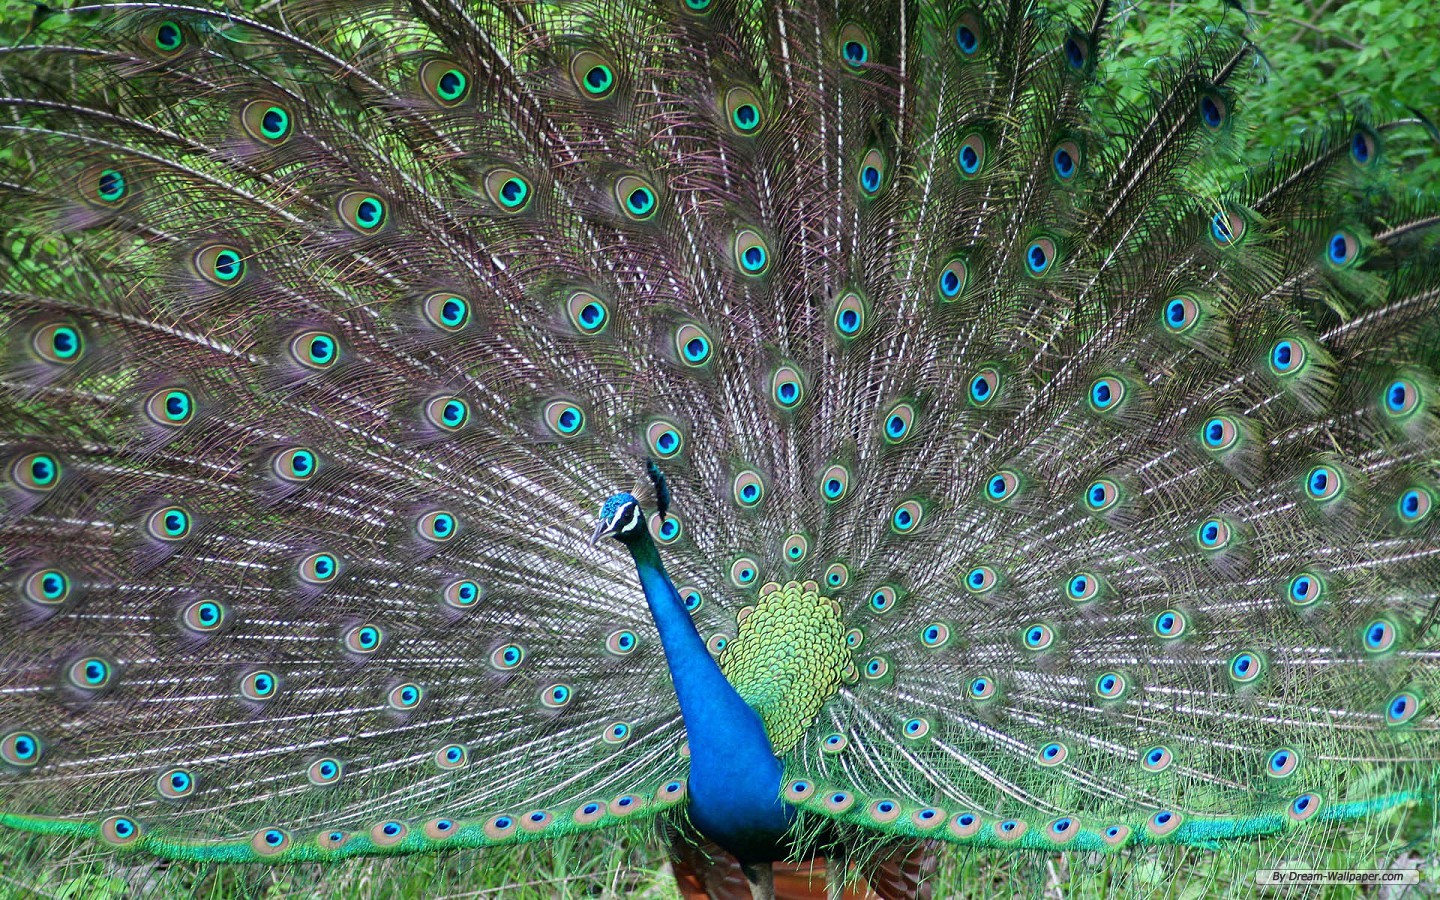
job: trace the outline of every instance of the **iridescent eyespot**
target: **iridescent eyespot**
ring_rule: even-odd
[[[884,678],[889,675],[890,665],[889,660],[882,656],[874,656],[867,661],[863,669],[864,677],[870,680],[879,680]]]
[[[1369,168],[1378,157],[1378,141],[1374,133],[1364,126],[1358,128],[1352,133],[1349,146],[1351,159],[1354,164],[1362,168]]]
[[[1317,574],[1309,572],[1301,572],[1291,578],[1286,587],[1286,596],[1291,603],[1297,606],[1308,606],[1319,600],[1324,590],[1324,583],[1321,577]]]
[[[130,195],[129,187],[124,174],[118,169],[106,167],[98,170],[90,169],[82,180],[82,187],[86,188],[83,196],[94,203],[109,208],[117,208],[123,205]]]
[[[1352,265],[1358,260],[1360,253],[1360,246],[1359,239],[1351,231],[1341,230],[1334,233],[1329,239],[1326,246],[1326,261],[1332,266],[1338,268],[1347,268]]]
[[[273,454],[270,467],[273,473],[284,481],[292,483],[303,483],[313,478],[319,469],[318,459],[311,449],[303,447],[293,447],[280,450]]]
[[[802,802],[810,798],[816,792],[816,785],[812,782],[801,779],[789,783],[785,789],[784,799],[791,804]]]
[[[807,538],[803,535],[796,533],[788,536],[782,546],[782,555],[787,563],[794,564],[802,562],[808,554],[809,546]]]
[[[1155,746],[1143,752],[1140,759],[1140,765],[1145,771],[1156,773],[1163,771],[1170,767],[1174,759],[1173,752],[1166,746]]]
[[[706,645],[708,652],[715,656],[719,656],[725,649],[728,645],[729,639],[725,634],[714,634],[707,640]]]
[[[1062,51],[1067,65],[1072,69],[1078,71],[1084,71],[1089,64],[1091,53],[1088,38],[1076,32],[1070,32],[1062,43]]]
[[[369,832],[370,839],[378,847],[393,846],[403,841],[408,834],[408,828],[404,823],[396,821],[386,821],[373,826]]]
[[[142,835],[142,827],[134,820],[125,816],[112,816],[101,822],[100,833],[101,838],[112,845],[124,845],[132,843]]]
[[[848,469],[841,464],[828,467],[821,476],[820,485],[821,494],[826,501],[833,503],[842,500],[848,493],[850,485],[850,474]]]
[[[275,146],[283,144],[293,134],[293,124],[291,114],[285,107],[267,100],[252,100],[243,107],[241,114],[241,125],[251,138],[266,145]]]
[[[624,722],[616,722],[604,727],[602,734],[602,740],[607,743],[617,745],[626,743],[630,737],[631,729],[630,725]]]
[[[419,71],[419,81],[429,97],[442,107],[454,107],[463,102],[468,95],[470,88],[470,79],[467,73],[452,62],[444,59],[431,59],[422,65]]]
[[[325,757],[313,761],[306,769],[307,780],[314,785],[323,787],[338,784],[343,777],[344,767],[340,760],[332,757]]]
[[[898,444],[904,441],[910,436],[916,417],[915,409],[910,403],[902,402],[892,407],[885,415],[883,421],[883,435],[888,444]]]
[[[1210,221],[1210,237],[1219,247],[1228,247],[1240,241],[1247,231],[1247,222],[1238,212],[1231,210],[1214,213]]]
[[[1037,761],[1040,765],[1048,767],[1060,765],[1068,758],[1069,750],[1063,743],[1051,742],[1042,746],[1037,755]]]
[[[618,178],[615,185],[615,197],[623,213],[628,217],[637,221],[649,220],[655,213],[658,207],[658,199],[655,189],[649,184],[638,177],[628,175]]]
[[[1287,816],[1295,821],[1303,821],[1309,818],[1319,811],[1323,805],[1319,796],[1312,793],[1306,793],[1295,798],[1287,807]]]
[[[333,581],[339,574],[341,567],[338,559],[333,555],[327,552],[316,552],[303,557],[299,564],[298,572],[301,579],[307,583],[317,585],[327,584]]]
[[[572,57],[570,68],[571,77],[584,97],[591,99],[604,99],[613,92],[617,80],[614,70],[606,59],[594,51],[581,51]]]
[[[388,217],[388,210],[385,201],[377,195],[366,191],[350,191],[341,195],[335,205],[342,224],[349,230],[362,235],[371,235],[380,232],[385,225]]]
[[[555,400],[545,406],[543,414],[544,422],[551,432],[562,438],[572,438],[585,431],[586,417],[583,411],[574,403],[563,400]]]
[[[926,736],[929,732],[931,728],[931,723],[927,719],[918,717],[908,719],[902,724],[901,729],[902,736],[910,740],[917,740]]]
[[[147,398],[144,408],[147,417],[156,424],[168,428],[178,428],[190,424],[195,417],[196,407],[194,395],[182,388],[174,387],[156,390]]]
[[[942,269],[937,279],[936,286],[939,297],[942,302],[952,301],[959,297],[966,287],[968,280],[968,266],[963,258],[951,258]]]
[[[935,622],[925,626],[920,632],[921,644],[930,649],[937,649],[947,645],[951,636],[951,631],[948,625],[940,622]]]
[[[1091,483],[1085,490],[1084,501],[1087,510],[1093,513],[1104,512],[1114,507],[1119,502],[1120,494],[1118,486],[1111,480],[1102,478]]]
[[[494,840],[500,840],[510,837],[514,833],[516,826],[514,818],[508,815],[497,815],[486,822],[483,828],[484,834]]]
[[[679,454],[683,448],[684,439],[677,425],[667,420],[659,419],[651,421],[646,427],[645,440],[648,448],[658,459],[669,459]]]
[[[181,26],[172,20],[163,20],[150,27],[147,33],[149,44],[156,51],[165,56],[173,56],[183,48],[185,41],[185,33]]]
[[[1420,486],[1409,488],[1401,494],[1396,503],[1396,512],[1401,521],[1407,525],[1414,524],[1424,521],[1429,515],[1434,504],[1434,497],[1432,491],[1426,487]]]
[[[450,540],[458,533],[459,525],[454,515],[446,511],[441,510],[427,513],[420,517],[416,525],[416,532],[422,538],[433,543],[444,543]]]
[[[745,508],[753,508],[759,505],[765,496],[765,485],[759,474],[751,470],[744,470],[735,477],[732,490],[732,495],[736,503]]]
[[[47,452],[37,452],[24,455],[16,459],[10,466],[10,478],[16,486],[33,493],[48,493],[59,485],[64,470],[57,456]]]
[[[806,396],[806,391],[803,376],[797,368],[791,365],[782,365],[775,372],[771,380],[771,397],[781,409],[792,410],[800,406]]]
[[[857,25],[851,24],[841,29],[838,40],[839,55],[841,60],[848,69],[857,71],[863,68],[870,59],[872,43],[865,31]]]
[[[73,365],[83,356],[85,347],[82,333],[75,326],[62,322],[53,322],[38,326],[32,333],[31,345],[37,355],[45,362],[60,365]]]
[[[733,562],[730,568],[730,580],[737,587],[748,587],[754,584],[758,578],[759,569],[757,564],[754,560],[747,557],[741,557]]]
[[[1131,832],[1130,826],[1120,825],[1111,825],[1101,832],[1101,839],[1109,847],[1118,847],[1123,845],[1128,838]]]
[[[518,645],[510,643],[497,648],[490,654],[490,664],[496,669],[502,671],[512,670],[519,666],[524,659],[525,655],[524,649]]]
[[[433,426],[443,431],[454,432],[464,428],[470,420],[470,408],[468,403],[460,397],[445,395],[429,399],[424,408],[425,419]]]
[[[287,832],[278,828],[266,828],[256,833],[251,839],[250,846],[258,854],[264,856],[275,856],[288,848],[291,842],[291,837]]]
[[[266,670],[258,670],[249,673],[242,677],[240,684],[240,694],[246,699],[258,702],[267,701],[274,698],[278,690],[278,678],[274,673]]]
[[[1274,778],[1285,778],[1292,774],[1298,768],[1300,761],[1300,754],[1291,748],[1280,748],[1271,753],[1267,761],[1267,775]]]
[[[292,358],[303,367],[318,371],[327,369],[334,365],[340,356],[338,339],[332,334],[316,330],[302,332],[289,342],[289,351]]]
[[[726,92],[724,100],[726,118],[732,130],[743,136],[751,136],[759,132],[764,127],[764,115],[758,99],[754,93],[747,88],[741,87],[733,87]]]
[[[1362,641],[1366,651],[1372,653],[1382,653],[1391,649],[1395,644],[1398,638],[1398,631],[1393,623],[1385,619],[1377,619],[1364,627],[1361,631]]]
[[[503,213],[518,213],[528,206],[532,193],[531,183],[520,173],[509,169],[501,168],[490,171],[485,177],[483,183],[485,193],[492,203]]]
[[[160,773],[156,779],[156,790],[164,798],[174,800],[182,799],[189,796],[194,792],[196,785],[195,779],[188,770],[175,768]]]
[[[844,587],[849,581],[850,575],[848,567],[842,563],[836,562],[827,567],[824,578],[827,587],[833,590],[837,590]]]
[[[1051,157],[1052,169],[1056,177],[1063,182],[1072,181],[1079,172],[1082,159],[1081,151],[1079,145],[1073,141],[1065,141],[1056,146],[1052,152]]]
[[[1211,551],[1222,550],[1229,546],[1233,536],[1232,526],[1225,519],[1214,518],[1203,521],[1196,531],[1196,540],[1202,550]]]
[[[91,656],[79,660],[70,665],[67,671],[67,680],[74,687],[82,691],[91,692],[101,691],[110,686],[115,674],[113,666],[103,658]]]
[[[713,0],[684,0],[685,9],[690,12],[699,14],[707,12],[713,3]]]
[[[195,272],[203,279],[219,287],[230,287],[243,280],[247,269],[247,263],[239,250],[232,246],[221,244],[210,244],[201,247],[195,251],[192,260]]]
[[[470,302],[464,297],[449,291],[440,291],[428,295],[421,304],[422,315],[431,326],[445,333],[455,333],[463,330],[470,321],[472,309]]]
[[[992,502],[1001,503],[1009,500],[1017,494],[1020,484],[1020,479],[1018,474],[1010,470],[1001,470],[988,478],[984,489],[986,498]]]
[[[1201,308],[1194,298],[1183,295],[1172,298],[1166,302],[1162,315],[1162,322],[1166,330],[1172,334],[1179,335],[1188,332],[1200,318]]]
[[[758,276],[764,274],[770,264],[770,256],[768,248],[759,234],[750,229],[741,229],[734,238],[734,258],[742,273],[748,276]]]
[[[1095,691],[1098,697],[1105,700],[1114,700],[1123,696],[1128,686],[1127,681],[1122,674],[1114,672],[1107,672],[1096,678],[1094,684]]]
[[[994,569],[988,566],[982,565],[969,570],[963,580],[964,588],[971,593],[979,594],[989,592],[998,584],[998,577]]]
[[[183,628],[197,635],[205,635],[215,632],[223,626],[228,615],[228,611],[222,604],[208,600],[200,600],[187,605],[180,615]]]
[[[825,796],[823,803],[827,811],[833,814],[838,814],[849,810],[855,804],[855,796],[845,791],[834,791]]]
[[[895,606],[898,594],[895,588],[888,585],[884,585],[874,590],[871,594],[868,602],[871,610],[877,613],[884,613],[889,611]]]
[[[325,851],[331,851],[338,850],[347,843],[349,839],[349,835],[345,832],[337,830],[330,831],[317,834],[315,839],[318,846]]]
[[[168,506],[151,514],[147,521],[146,530],[150,536],[160,541],[171,542],[181,541],[190,536],[194,523],[187,511],[178,506]]]
[[[638,644],[638,639],[635,633],[629,630],[618,630],[610,633],[607,637],[605,643],[605,650],[615,656],[626,656],[633,652]]]
[[[1050,626],[1043,623],[1034,623],[1022,630],[1022,643],[1027,650],[1036,651],[1042,651],[1047,649],[1053,644],[1055,637],[1055,632]]]
[[[925,511],[919,501],[911,499],[900,503],[892,512],[890,519],[890,526],[892,531],[898,534],[909,534],[919,527]]]
[[[847,340],[857,337],[865,330],[868,318],[868,309],[862,297],[854,291],[848,291],[841,296],[837,302],[834,318],[834,327],[841,338]]]
[[[1335,499],[1340,493],[1344,483],[1342,474],[1333,467],[1326,465],[1313,466],[1307,474],[1304,483],[1306,495],[1312,500],[1319,502],[1325,502]]]
[[[830,754],[837,754],[843,751],[848,745],[848,739],[842,734],[837,732],[829,734],[821,740],[821,748],[823,752]]]
[[[1258,653],[1250,651],[1242,651],[1231,658],[1227,667],[1227,673],[1231,680],[1239,684],[1247,684],[1253,682],[1260,677],[1264,668],[1263,661]]]
[[[984,408],[993,402],[1000,392],[1002,385],[1001,376],[996,369],[987,367],[976,372],[971,378],[968,384],[968,399],[970,403],[980,408]]]
[[[48,568],[33,572],[21,583],[21,594],[27,602],[43,607],[55,607],[63,604],[71,596],[72,584],[70,577],[60,569]]]
[[[968,178],[979,174],[985,166],[988,147],[988,143],[984,135],[977,133],[971,133],[962,140],[957,155],[957,163],[962,176]]]
[[[1065,591],[1068,599],[1074,602],[1081,603],[1091,600],[1098,594],[1101,584],[1100,578],[1090,573],[1081,572],[1074,575],[1066,582]]]
[[[1420,399],[1420,390],[1414,381],[1402,378],[1394,380],[1386,389],[1382,401],[1385,412],[1390,416],[1396,418],[1408,417],[1418,407]]]
[[[995,823],[994,832],[998,839],[1007,843],[1017,841],[1028,829],[1027,823],[1022,820],[1014,819],[1006,819]]]
[[[1307,353],[1305,345],[1300,341],[1286,338],[1276,341],[1272,346],[1268,360],[1269,366],[1272,372],[1281,376],[1287,376],[1294,375],[1302,369],[1306,361]]]
[[[1228,416],[1220,415],[1209,418],[1202,426],[1200,432],[1200,438],[1203,445],[1207,450],[1219,452],[1231,449],[1238,439],[1239,431],[1236,421]]]
[[[593,294],[586,291],[574,291],[567,297],[566,310],[568,318],[577,331],[587,336],[602,334],[607,328],[610,318],[609,306]]]
[[[1056,259],[1057,250],[1055,242],[1048,238],[1039,238],[1030,243],[1025,250],[1024,257],[1027,273],[1035,278],[1047,273],[1052,267]]]
[[[393,709],[399,711],[408,711],[417,707],[423,698],[424,691],[419,685],[412,683],[404,683],[394,687],[387,694],[385,703]]]
[[[1119,409],[1125,400],[1127,389],[1124,381],[1114,376],[1105,376],[1095,380],[1090,387],[1087,398],[1090,408],[1096,412],[1109,413]]]
[[[691,586],[680,587],[678,592],[687,611],[693,613],[698,610],[703,606],[704,600],[703,595],[699,589]]]
[[[1153,629],[1155,634],[1162,639],[1176,639],[1181,637],[1185,634],[1188,624],[1187,617],[1179,610],[1170,609],[1157,614],[1153,621]]]
[[[676,332],[675,339],[675,347],[681,359],[686,365],[694,367],[702,366],[711,359],[712,352],[712,345],[708,337],[695,325],[687,324],[679,327]]]
[[[380,649],[384,639],[384,632],[377,626],[370,624],[350,628],[343,637],[344,648],[351,653],[363,656],[372,655]]]
[[[462,579],[448,583],[442,592],[442,597],[445,604],[453,608],[463,610],[471,608],[481,599],[483,592],[479,584],[471,580]]]
[[[12,766],[20,768],[32,768],[40,762],[43,754],[43,746],[39,738],[32,732],[25,730],[7,732],[0,740],[0,759]]]
[[[672,544],[680,538],[683,532],[683,525],[680,519],[672,513],[662,517],[656,512],[649,517],[649,528],[653,539],[663,545]]]
[[[1198,109],[1201,124],[1210,131],[1217,131],[1225,125],[1228,115],[1228,104],[1222,96],[1213,91],[1205,91],[1199,100]]]
[[[972,813],[961,813],[956,815],[950,820],[949,831],[958,838],[967,838],[972,837],[980,831],[983,825],[981,819]]]
[[[1393,696],[1386,704],[1386,724],[1392,726],[1404,724],[1412,719],[1419,713],[1421,706],[1419,696],[1409,692],[1402,692]]]
[[[861,162],[858,177],[858,185],[863,195],[867,197],[875,197],[884,185],[886,168],[885,157],[878,149],[870,149]]]
[[[988,676],[982,675],[973,678],[968,682],[967,689],[970,699],[978,701],[983,701],[994,697],[997,692],[997,685],[994,679]]]
[[[437,767],[443,770],[452,770],[465,767],[468,763],[468,750],[461,744],[449,744],[438,749],[433,757]]]

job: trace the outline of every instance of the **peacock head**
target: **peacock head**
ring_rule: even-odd
[[[610,535],[623,542],[630,542],[643,533],[644,516],[636,497],[626,491],[609,497],[600,510],[598,522],[592,538],[592,545],[598,543],[603,536]]]

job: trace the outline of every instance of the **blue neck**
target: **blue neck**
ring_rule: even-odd
[[[748,864],[783,858],[786,851],[783,838],[794,813],[780,799],[781,769],[760,718],[729,683],[705,645],[669,577],[648,532],[642,527],[635,536],[624,540],[634,560],[644,594],[657,627],[683,717],[690,748],[689,817],[703,834]]]

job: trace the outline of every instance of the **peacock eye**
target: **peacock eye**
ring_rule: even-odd
[[[349,230],[359,235],[372,235],[380,232],[387,223],[388,209],[386,202],[376,194],[364,191],[350,191],[343,194],[335,205],[342,224]]]
[[[246,262],[239,250],[229,245],[213,244],[203,246],[195,252],[193,259],[195,270],[203,279],[219,287],[230,287],[241,282],[246,275]]]
[[[957,164],[963,178],[970,178],[976,176],[985,168],[989,147],[988,141],[984,135],[977,133],[972,133],[962,139],[957,155]]]
[[[936,286],[941,302],[953,301],[961,295],[965,288],[968,280],[968,270],[965,260],[958,258],[951,258],[942,269],[937,279]]]
[[[532,193],[531,183],[520,173],[505,167],[490,171],[485,177],[483,183],[485,193],[492,203],[503,213],[511,214],[523,211],[529,204]]]
[[[901,402],[892,407],[886,414],[884,418],[883,431],[886,442],[890,444],[897,444],[901,443],[911,436],[916,417],[916,410],[909,402]]]
[[[292,135],[293,123],[289,110],[284,106],[264,100],[255,100],[246,104],[242,110],[241,117],[242,126],[248,135],[257,142],[271,146],[280,146]]]
[[[842,63],[853,71],[859,71],[870,61],[872,50],[872,42],[866,31],[853,23],[841,29],[838,40],[839,53]]]
[[[465,101],[470,89],[470,78],[467,72],[451,61],[442,59],[431,59],[420,67],[419,78],[422,88],[431,99],[442,107],[454,107]]]

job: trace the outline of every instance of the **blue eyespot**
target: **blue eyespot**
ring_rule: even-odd
[[[1269,364],[1272,371],[1276,374],[1282,376],[1290,376],[1300,371],[1306,361],[1307,353],[1304,345],[1298,341],[1290,339],[1281,339],[1272,346],[1269,358]]]
[[[1025,249],[1025,263],[1029,274],[1037,277],[1047,273],[1052,266],[1056,256],[1056,247],[1054,242],[1048,238],[1042,238],[1034,241]]]
[[[1199,109],[1202,124],[1211,131],[1219,130],[1225,122],[1227,113],[1227,105],[1223,99],[1214,93],[1207,93],[1200,98]]]
[[[1402,522],[1409,524],[1421,522],[1429,516],[1435,499],[1430,489],[1423,487],[1417,487],[1409,489],[1402,493],[1396,504],[1397,513]]]
[[[1052,153],[1052,165],[1055,175],[1063,182],[1068,182],[1074,179],[1079,170],[1080,150],[1078,144],[1072,141],[1066,141],[1057,146]]]
[[[1325,502],[1333,499],[1338,496],[1343,485],[1343,480],[1339,471],[1330,466],[1320,465],[1312,468],[1305,478],[1305,490],[1310,499],[1320,502]]]
[[[1384,396],[1384,409],[1390,416],[1398,418],[1407,416],[1415,410],[1419,403],[1420,395],[1419,390],[1415,383],[1407,379],[1397,379],[1387,387]]]
[[[1184,333],[1194,326],[1200,316],[1200,306],[1194,299],[1187,296],[1178,296],[1171,299],[1166,303],[1162,319],[1166,330],[1172,334],[1179,335]]]
[[[1307,572],[1303,572],[1291,577],[1287,587],[1287,594],[1290,602],[1298,606],[1307,606],[1317,601],[1320,597],[1323,590],[1323,583],[1319,576]]]
[[[1262,674],[1263,666],[1260,658],[1257,654],[1247,651],[1243,651],[1233,656],[1228,667],[1229,676],[1236,682],[1242,684],[1255,681]]]

